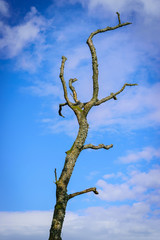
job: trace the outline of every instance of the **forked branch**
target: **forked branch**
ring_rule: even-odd
[[[96,194],[99,194],[95,187],[94,187],[92,188],[91,188],[78,192],[71,194],[68,195],[69,200],[70,199],[76,196],[87,193],[92,191]]]
[[[128,83],[124,84],[124,85],[119,91],[115,93],[111,93],[110,95],[106,97],[101,99],[102,100],[98,100],[95,104],[95,106],[101,105],[100,104],[105,102],[113,98],[115,100],[117,100],[116,96],[122,92],[125,88],[127,86],[135,86],[139,84],[129,84]]]
[[[85,149],[92,148],[90,149],[95,149],[95,150],[103,148],[107,150],[108,150],[113,147],[113,144],[108,145],[100,144],[97,146],[91,144],[87,144],[83,146],[82,150]]]
[[[130,22],[122,23],[121,24],[120,15],[117,11],[118,19],[118,25],[111,27],[107,26],[106,28],[100,29],[97,30],[91,33],[87,41],[87,43],[89,47],[92,57],[92,61],[93,77],[93,94],[92,98],[88,103],[85,108],[86,110],[87,113],[89,110],[94,104],[97,101],[98,97],[99,86],[98,81],[98,64],[97,59],[96,50],[93,43],[92,39],[96,34],[112,30],[114,30],[121,27],[131,24]]]

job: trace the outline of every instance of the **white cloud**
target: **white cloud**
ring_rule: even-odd
[[[108,10],[114,12],[119,11],[123,13],[123,12],[127,10],[128,12],[128,14],[133,10],[139,13],[142,12],[145,14],[153,15],[154,16],[158,16],[159,14],[159,13],[158,9],[160,8],[160,4],[159,0],[146,0],[148,1],[142,0],[134,0],[136,1],[128,0],[111,0],[113,1],[107,0],[90,0],[86,2],[85,0],[71,0],[69,1],[73,3],[78,2],[82,3],[83,6],[88,6],[89,10],[96,10],[98,6],[99,7],[103,7],[107,12]]]
[[[44,96],[48,96],[52,95],[56,97],[60,97],[62,100],[62,91],[58,86],[54,85],[50,82],[48,82],[36,81],[33,86],[22,88],[20,88],[24,91],[28,91],[36,95],[41,97]]]
[[[9,17],[9,6],[7,2],[3,0],[0,0],[0,14],[5,17]]]
[[[115,174],[113,173],[111,174],[107,174],[102,177],[105,179],[107,179],[115,177]]]
[[[53,122],[49,127],[52,133],[60,133],[58,132],[64,133],[74,138],[76,137],[78,130],[78,126],[77,122],[75,118],[71,118],[73,119],[69,119],[61,120],[60,122],[60,118],[57,122]],[[65,115],[64,113],[61,114]]]
[[[116,173],[118,174],[113,173],[111,174],[106,174],[102,177],[105,179],[115,179],[113,178],[119,179],[117,178],[124,180],[129,179],[125,176],[126,175],[121,172]]]
[[[143,202],[139,202],[129,206],[126,205],[109,207],[108,208],[96,207],[89,208],[82,211],[78,214],[73,212],[67,212],[66,217],[64,223],[64,227],[62,231],[62,238],[66,240],[82,240],[82,239],[86,240],[90,239],[97,240],[97,239],[102,240],[110,239],[114,240],[118,239],[121,240],[128,239],[147,240],[151,240],[158,239],[160,232],[159,225],[160,221],[155,211],[152,212],[149,205]],[[1,239],[9,240],[10,239],[26,240],[29,238],[30,240],[47,239],[51,222],[52,216],[52,211],[33,211],[31,212],[0,212],[0,235]]]
[[[156,149],[152,147],[146,147],[141,151],[137,152],[133,151],[130,151],[128,155],[121,157],[118,159],[123,163],[133,163],[138,162],[143,160],[150,161],[154,158],[156,157],[156,158],[160,157],[160,149]]]
[[[84,44],[83,46],[79,46],[76,48],[75,48],[72,50],[70,55],[68,55],[68,60],[69,60],[67,64],[67,68],[69,69],[73,69],[79,67],[78,65],[79,65],[81,61],[90,59],[90,55],[88,55],[88,50],[86,46]]]
[[[150,0],[146,1],[144,0],[140,0],[140,2],[141,2],[144,9],[144,11],[145,13],[150,15],[159,16],[158,9],[160,7],[160,3],[159,0]]]
[[[126,183],[122,184],[110,184],[103,180],[99,180],[97,183],[98,188],[99,187],[103,189],[101,190],[99,189],[98,191],[100,195],[99,196],[102,200],[113,201],[122,201],[128,199],[133,199],[135,197],[134,194],[134,193]]]
[[[108,201],[118,201],[133,200],[137,201],[138,200],[145,200],[153,203],[154,199],[155,200],[154,204],[157,204],[157,200],[156,200],[159,196],[159,190],[160,184],[159,180],[160,176],[160,168],[156,168],[158,169],[152,169],[148,172],[132,171],[129,175],[128,177],[126,174],[126,178],[127,179],[123,178],[123,183],[112,184],[107,182],[107,181],[102,180],[98,180],[97,185],[101,189],[98,189],[100,199]]]
[[[112,127],[119,129],[119,127],[124,130],[128,129],[129,131],[141,128],[142,129],[148,127],[159,126],[160,122],[160,105],[158,104],[160,101],[159,92],[160,86],[159,82],[151,86],[145,87],[138,86],[130,88],[126,88],[123,93],[116,97],[119,99],[117,101],[111,100],[107,102],[100,106],[94,108],[94,110],[90,112],[88,118],[90,125],[93,130],[101,129],[104,132],[107,126]],[[115,93],[118,89],[114,91]]]
[[[0,233],[1,239],[10,239],[11,235],[12,236],[16,239],[15,235],[16,236],[19,237],[19,236],[25,239],[29,238],[30,239],[37,235],[42,237],[40,239],[47,238],[47,231],[51,223],[52,216],[52,212],[46,211],[30,211],[28,212],[0,212]]]
[[[133,172],[132,175],[131,179],[129,180],[129,184],[134,185],[141,186],[145,188],[152,188],[150,189],[159,188],[160,186],[160,181],[157,180],[160,178],[160,168],[158,169],[151,169],[148,173],[144,172]]]
[[[35,7],[32,7],[30,12],[28,12],[24,19],[24,22],[16,26],[12,27],[2,22],[0,22],[0,29],[2,37],[0,40],[0,51],[3,57],[8,58],[12,58],[20,54],[25,48],[30,46],[31,44],[35,44],[36,40],[39,43],[44,41],[43,36],[41,33],[43,32],[46,26],[46,21],[43,17],[39,15]]]
[[[86,178],[88,179],[86,180],[91,180],[100,172],[96,171],[93,171],[89,173]]]

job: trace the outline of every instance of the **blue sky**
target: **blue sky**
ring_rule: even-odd
[[[97,51],[99,67],[99,99],[121,89],[124,83],[138,83],[137,87],[127,87],[118,97],[118,101],[110,101],[92,109],[87,117],[90,127],[86,143],[91,143],[97,145],[101,143],[115,145],[111,150],[83,150],[77,161],[68,189],[69,193],[79,191],[91,187],[97,187],[100,194],[96,196],[91,193],[75,198],[69,201],[62,235],[64,240],[81,239],[106,240],[124,239],[155,240],[159,235],[160,213],[159,204],[160,194],[159,190],[160,184],[160,148],[159,143],[160,127],[160,96],[160,74],[159,65],[160,45],[159,16],[160,2],[155,0],[120,1],[110,0],[58,0],[37,1],[0,0],[0,78],[1,88],[0,101],[1,113],[0,124],[1,128],[0,189],[0,236],[2,240],[26,239],[35,240],[47,239],[55,201],[54,168],[59,176],[64,163],[65,153],[72,145],[77,133],[78,126],[72,111],[66,107],[63,108],[64,119],[58,115],[58,104],[64,102],[63,92],[59,76],[61,58],[64,54],[68,59],[65,66],[65,79],[67,83],[70,78],[79,78],[75,85],[79,99],[84,102],[90,100],[92,93],[92,74],[91,57],[86,41],[90,33],[100,28],[117,25],[117,18],[116,11],[121,12],[121,22],[133,22],[128,26],[95,36],[93,40]]]

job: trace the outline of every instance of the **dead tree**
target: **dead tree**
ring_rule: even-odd
[[[123,87],[118,91],[114,93],[110,93],[110,95],[99,100],[98,97],[99,88],[98,79],[98,67],[96,51],[92,39],[96,34],[109,31],[114,30],[127,25],[131,24],[130,22],[122,23],[121,24],[120,15],[117,11],[118,19],[118,25],[111,27],[107,27],[103,29],[99,29],[91,33],[87,41],[91,54],[92,58],[93,80],[93,94],[91,99],[87,102],[83,103],[77,98],[77,94],[75,88],[71,85],[78,79],[74,78],[69,80],[69,87],[72,92],[74,103],[69,100],[67,90],[66,83],[64,77],[64,66],[67,59],[64,55],[62,59],[59,78],[60,77],[62,84],[64,93],[65,103],[59,104],[59,115],[63,117],[62,112],[62,107],[68,105],[73,111],[76,116],[79,126],[79,130],[76,138],[71,148],[66,152],[66,156],[64,166],[59,179],[57,177],[56,168],[55,171],[56,197],[56,202],[54,210],[53,218],[50,230],[49,240],[62,240],[61,235],[62,226],[64,221],[67,204],[70,199],[77,196],[85,193],[92,192],[98,195],[98,193],[95,187],[90,188],[82,191],[71,194],[67,194],[67,187],[69,183],[76,161],[80,153],[84,150],[89,148],[94,149],[99,149],[103,148],[107,150],[113,147],[113,144],[108,145],[100,144],[96,146],[89,144],[84,145],[86,140],[88,131],[89,125],[87,121],[87,115],[92,107],[97,106],[107,101],[112,99],[117,100],[117,95],[121,93],[125,88],[127,86],[134,86],[138,84],[131,84],[125,83]]]

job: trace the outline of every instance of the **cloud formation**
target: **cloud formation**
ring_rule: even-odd
[[[104,240],[109,239],[116,240],[117,238],[120,240],[128,239],[147,240],[151,240],[158,239],[160,232],[159,225],[160,221],[157,217],[157,213],[151,210],[149,205],[145,203],[141,202],[137,202],[130,206],[125,205],[119,206],[114,206],[106,208],[100,207],[94,207],[81,211],[81,214],[71,212],[67,212],[64,224],[64,228],[62,232],[62,237],[66,240],[73,240],[75,239],[80,240],[82,239],[87,240],[91,238],[94,240]],[[9,240],[12,237],[13,240],[27,240],[28,238],[31,240],[38,240],[47,239],[49,231],[52,215],[52,211],[33,211],[31,212],[1,212],[0,215],[1,222],[0,235],[1,239]]]
[[[98,180],[97,185],[100,189],[98,190],[100,194],[99,195],[100,199],[108,201],[124,201],[128,200],[139,201],[144,201],[149,202],[153,204],[154,198],[155,200],[154,204],[155,206],[158,204],[157,199],[160,197],[160,193],[159,190],[160,184],[158,179],[160,178],[160,168],[159,167],[151,169],[147,172],[142,172],[137,170],[135,171],[130,172],[129,175],[125,175],[125,179],[123,173],[122,176],[122,183],[114,184],[110,183],[108,179],[115,178],[117,179],[117,176],[115,174],[111,175],[106,175],[103,177],[107,180],[102,179]],[[118,177],[120,176],[118,172]]]
[[[0,23],[0,32],[1,36],[0,41],[0,58],[11,59],[16,59],[16,64],[14,63],[15,67],[19,70],[26,70],[30,72],[34,72],[44,59],[44,52],[48,49],[48,45],[45,40],[45,33],[46,29],[48,29],[50,25],[50,21],[41,15],[33,5],[30,10],[24,17],[22,21],[16,25],[12,26],[1,20]],[[2,10],[7,12],[7,3],[3,1],[6,7],[6,10]]]
[[[70,0],[71,3],[79,2],[84,6],[88,6],[89,10],[94,10],[98,7],[103,7],[105,10],[113,12],[118,11],[122,12],[122,13],[127,10],[129,14],[130,12],[131,11],[142,12],[145,14],[154,16],[158,16],[159,14],[158,10],[160,6],[160,4],[158,0],[147,0],[149,1],[142,0],[138,0],[134,1],[130,0],[111,0],[113,1],[107,0],[90,0],[86,2],[85,0]]]
[[[143,160],[147,161],[151,161],[154,158],[159,158],[160,156],[160,149],[156,149],[152,147],[146,147],[142,149],[143,150],[135,153],[135,151],[130,151],[128,154],[128,155],[121,157],[118,159],[123,163],[127,163],[125,164],[132,163],[138,162]]]

